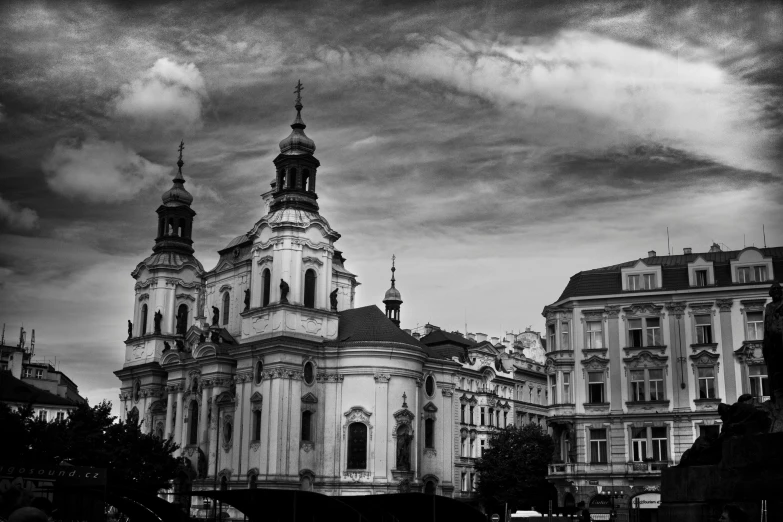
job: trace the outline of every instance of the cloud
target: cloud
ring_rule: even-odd
[[[414,47],[404,46],[382,55],[360,48],[352,50],[324,47],[319,48],[319,58],[332,69],[348,69],[361,76],[403,74],[420,82],[437,84],[459,93],[477,96],[519,116],[520,125],[508,132],[521,141],[553,146],[598,150],[617,145],[627,145],[642,140],[677,146],[690,153],[732,166],[769,172],[774,170],[773,155],[779,132],[766,128],[764,114],[773,99],[768,90],[737,79],[710,61],[687,60],[656,50],[581,31],[561,31],[550,37],[500,37],[496,39],[477,33],[466,36],[453,33],[417,41]]]
[[[27,231],[39,228],[39,217],[35,210],[21,206],[13,202],[6,200],[0,196],[0,221],[4,222],[12,229]]]
[[[44,160],[42,165],[49,187],[54,191],[65,196],[83,199],[92,202],[128,201],[142,190],[162,180],[164,175],[171,169],[151,162],[120,142],[110,142],[89,138],[83,141],[72,139],[65,139],[58,141],[51,153]]]
[[[114,100],[114,109],[119,116],[127,117],[141,126],[186,132],[202,128],[202,103],[208,99],[204,78],[194,63],[181,64],[166,58],[160,58],[142,77],[122,86],[119,94]]]

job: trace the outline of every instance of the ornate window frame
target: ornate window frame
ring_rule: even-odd
[[[254,367],[253,383],[256,385],[260,385],[264,377],[264,367],[263,360],[260,358],[255,361]]]
[[[304,412],[310,412],[310,439],[306,441],[300,438],[300,448],[308,452],[313,449],[315,446],[317,431],[315,428],[317,423],[316,424],[317,407],[318,399],[312,392],[308,392],[301,398],[300,419],[304,418]]]
[[[574,339],[574,329],[573,310],[569,308],[554,308],[546,307],[544,312],[546,317],[545,336],[548,352],[559,351],[573,351],[575,346]],[[569,346],[565,347],[561,346],[563,337],[563,331],[562,326],[565,322],[568,326],[569,330],[568,332]],[[550,346],[551,340],[550,327],[554,325],[554,346]]]
[[[762,349],[763,341],[747,341],[733,353],[740,366],[742,393],[751,394],[750,377],[750,368],[757,366],[767,366],[767,379],[769,379],[769,368],[763,356]]]
[[[436,394],[437,390],[437,381],[432,371],[425,372],[424,381],[424,391],[425,397],[430,398],[434,398]],[[431,379],[432,385],[432,393],[427,392],[427,383],[429,379]]]
[[[713,261],[708,261],[703,258],[702,255],[697,255],[696,259],[688,264],[688,268],[689,286],[692,288],[700,288],[696,283],[696,271],[703,270],[707,270],[707,276],[706,287],[710,287],[715,286],[714,265]]]
[[[320,295],[319,288],[319,281],[321,281],[323,268],[314,262],[316,259],[312,257],[303,257],[302,261],[300,278],[301,284],[300,301],[302,305],[304,305],[306,288],[306,275],[309,270],[313,270],[315,277],[313,291],[313,309],[318,309]]]
[[[431,401],[426,404],[422,407],[423,412],[421,417],[423,425],[426,427],[426,420],[432,420],[432,435],[433,441],[431,447],[426,447],[426,429],[422,430],[425,432],[425,445],[424,452],[425,456],[434,456],[438,453],[435,448],[435,433],[437,425],[437,415],[438,407]]]
[[[586,402],[582,403],[585,409],[594,410],[599,409],[601,410],[608,409],[610,402],[609,392],[611,388],[610,385],[610,371],[609,373],[610,361],[608,358],[603,358],[593,354],[592,356],[581,361],[584,386],[585,396]],[[604,402],[597,403],[589,402],[590,398],[589,383],[588,373],[603,372],[604,378]]]
[[[719,370],[720,370],[720,355],[716,353],[712,353],[706,350],[702,350],[697,353],[690,355],[691,366],[694,377],[694,402],[697,406],[697,410],[702,409],[716,410],[718,405],[721,401],[721,394]],[[702,399],[698,397],[699,390],[698,373],[698,368],[713,368],[714,374],[714,381],[715,397]]]
[[[345,420],[342,427],[342,442],[344,458],[346,459],[345,463],[347,471],[348,445],[347,434],[349,425],[356,422],[365,424],[367,428],[366,459],[366,465],[365,470],[369,472],[372,462],[371,455],[371,451],[373,436],[373,426],[370,419],[373,414],[360,405],[350,407],[344,414]]]
[[[255,421],[254,417],[256,412],[262,417],[260,419],[263,423],[263,418],[262,414],[263,408],[263,395],[257,391],[252,394],[250,398],[251,410],[251,435],[250,445],[253,450],[257,450],[260,445],[260,437],[263,433],[259,433],[259,439],[253,438],[255,430]]]
[[[307,387],[311,387],[315,385],[316,381],[316,377],[318,373],[318,366],[316,362],[312,357],[308,357],[303,361],[302,366],[302,381]],[[312,378],[310,382],[307,381],[305,377],[306,374],[305,369],[308,363],[312,365]]]
[[[600,353],[605,356],[608,349],[606,332],[607,320],[604,309],[587,309],[582,311],[582,314],[580,320],[582,326],[583,338],[583,353]],[[588,322],[599,322],[601,325],[601,348],[593,347],[589,347]]]
[[[655,354],[645,350],[630,357],[624,358],[627,386],[628,397],[627,406],[634,406],[651,405],[648,409],[652,409],[654,405],[668,405],[669,401],[667,390],[667,384],[669,375],[668,368],[668,356]],[[648,400],[650,387],[649,370],[662,370],[663,374],[663,399],[653,400]],[[645,401],[639,401],[634,400],[630,375],[631,370],[643,370],[645,377],[644,381],[645,385]]]
[[[764,298],[759,298],[757,299],[748,299],[740,301],[740,311],[742,315],[743,331],[744,333],[743,342],[748,343],[756,342],[756,341],[760,342],[763,340],[750,340],[749,336],[747,312],[762,312],[762,319],[768,299]]]
[[[666,348],[664,341],[664,320],[665,314],[663,311],[664,306],[648,302],[643,303],[634,303],[627,307],[622,308],[622,318],[624,325],[624,350],[628,351],[633,350]],[[660,336],[662,344],[654,345],[647,345],[647,319],[658,318],[659,322]],[[630,339],[630,320],[642,319],[642,344],[638,347],[631,346]]]
[[[661,265],[647,265],[640,259],[633,267],[621,268],[621,275],[622,291],[627,292],[637,292],[655,290],[660,290],[662,287],[662,270]],[[634,290],[629,290],[628,285],[628,276],[637,275],[643,277],[645,275],[655,273],[655,288],[642,288]]]
[[[775,279],[772,256],[765,257],[761,251],[755,247],[746,247],[737,255],[736,259],[730,261],[732,283],[741,284],[757,284],[755,285],[767,284]],[[738,268],[751,268],[751,276],[753,279],[747,283],[739,283],[738,278]],[[766,266],[767,274],[767,280],[763,281],[756,281],[753,268],[757,266]]]

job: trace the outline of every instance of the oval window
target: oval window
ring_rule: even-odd
[[[431,375],[426,378],[425,385],[425,390],[428,396],[432,396],[434,394],[435,384],[434,378]]]
[[[255,383],[258,384],[261,382],[263,375],[263,365],[262,361],[258,360],[256,364],[255,373]]]
[[[230,421],[226,421],[224,427],[224,442],[227,444],[231,442],[232,436],[232,431],[233,427],[231,422]]]
[[[307,385],[312,385],[314,378],[314,366],[312,362],[308,361],[304,367],[304,379]]]

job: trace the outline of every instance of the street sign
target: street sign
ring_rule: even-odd
[[[500,518],[498,514],[493,514],[491,518],[492,522],[499,522]]]

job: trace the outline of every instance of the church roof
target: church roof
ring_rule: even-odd
[[[0,371],[0,402],[29,404],[38,405],[64,406],[75,407],[77,403],[26,383],[12,375],[10,371]]]
[[[375,304],[364,307],[346,310],[339,312],[339,324],[337,341],[341,343],[348,342],[389,342],[400,343],[425,348],[418,340],[403,331],[390,320],[386,316]]]
[[[464,360],[466,353],[466,348],[475,346],[477,343],[457,334],[438,329],[423,337],[419,340],[427,347],[427,352],[430,357],[449,360],[455,357]]]

